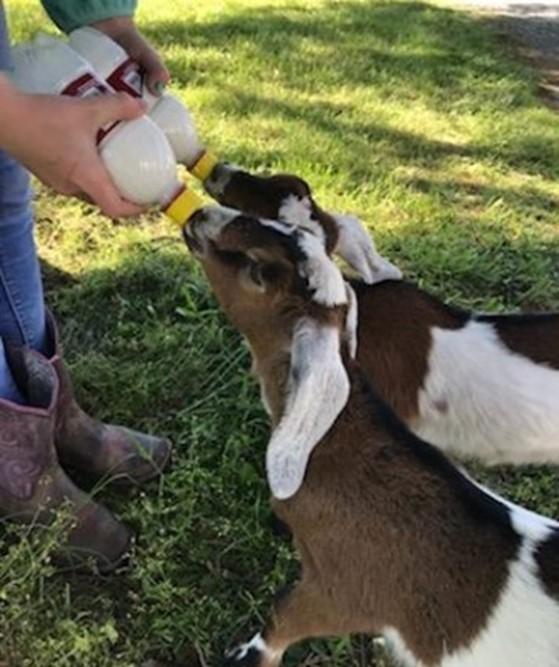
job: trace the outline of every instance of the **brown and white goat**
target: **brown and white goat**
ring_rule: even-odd
[[[358,330],[359,345],[358,360],[368,378],[373,379],[380,394],[415,433],[450,454],[463,458],[475,458],[486,464],[514,464],[559,463],[559,314],[477,315],[449,306],[408,282],[388,281],[371,286],[353,282],[358,302],[359,321]]]
[[[392,275],[377,271],[374,280],[353,283],[358,303],[359,363],[368,378],[374,380],[377,391],[416,434],[452,454],[465,458],[476,458],[486,464],[508,463],[513,464],[559,463],[559,314],[475,315],[448,305],[410,283],[392,280],[376,282]],[[338,223],[348,217],[327,214],[315,204],[308,185],[297,177],[285,175],[266,178],[252,175],[228,165],[217,165],[206,185],[207,189],[222,202],[255,216],[276,219],[306,228],[324,239],[328,252],[338,244],[341,229]],[[353,242],[349,248],[364,248],[363,243]]]
[[[441,452],[413,435],[376,393],[351,355],[355,332],[352,293],[316,238],[308,232],[275,222],[261,221],[216,206],[198,212],[185,232],[186,242],[198,257],[224,312],[248,341],[273,427],[266,458],[274,512],[289,526],[302,561],[302,577],[276,604],[266,629],[228,655],[227,665],[276,667],[289,646],[306,638],[354,633],[383,634],[403,664],[416,667],[557,667],[559,663],[559,524],[512,505],[474,483],[450,463]]]
[[[378,253],[372,240],[359,219],[352,215],[327,212],[318,205],[307,182],[297,177],[285,173],[266,177],[252,174],[222,161],[216,165],[204,183],[205,190],[221,204],[254,216],[294,224],[307,229],[323,240],[329,253],[334,252],[356,271],[363,281],[369,284],[388,279],[400,279],[402,275],[399,269]]]

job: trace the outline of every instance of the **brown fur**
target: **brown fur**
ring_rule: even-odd
[[[349,403],[331,431],[314,451],[302,489],[289,501],[273,501],[273,509],[290,528],[303,561],[303,575],[293,594],[279,603],[265,636],[269,647],[280,650],[304,637],[364,632],[376,635],[387,627],[397,628],[414,655],[427,665],[438,664],[444,652],[467,646],[483,627],[506,582],[507,562],[517,554],[518,541],[511,528],[488,508],[480,507],[473,491],[459,481],[439,454],[406,441],[413,437],[406,433],[359,379],[358,374],[352,373],[352,393]]]
[[[535,557],[539,567],[542,580],[549,595],[559,600],[559,561],[557,555],[559,552],[559,531],[555,531],[551,536],[540,545],[536,552]]]
[[[289,196],[293,195],[301,199],[306,197],[310,199],[313,215],[320,223],[325,231],[327,251],[332,252],[336,245],[338,238],[337,226],[333,218],[315,202],[309,185],[302,179],[293,175],[281,174],[265,177],[254,175],[242,170],[237,170],[233,174],[219,198],[221,204],[257,217],[277,220],[280,208]]]
[[[279,600],[265,634],[268,653],[250,650],[243,665],[277,666],[285,649],[295,642],[311,637],[362,632],[376,634],[387,628],[396,628],[411,651],[426,665],[437,665],[445,652],[468,646],[484,627],[506,583],[509,563],[517,554],[521,540],[511,527],[508,510],[465,479],[438,451],[414,437],[367,384],[357,363],[348,368],[352,388],[349,402],[311,456],[303,486],[287,501],[272,500],[275,513],[290,528],[303,565],[302,577],[291,593]],[[272,421],[276,424],[284,410],[293,329],[300,318],[309,315],[343,332],[344,308],[327,309],[311,303],[310,297],[298,283],[297,254],[275,231],[266,228],[265,261],[283,265],[284,274],[268,283],[263,291],[255,290],[245,281],[242,265],[228,263],[229,252],[255,252],[255,243],[248,243],[247,223],[239,219],[229,225],[200,258],[221,306],[250,343],[256,369],[272,411]],[[460,326],[458,313],[454,319],[439,303],[424,296],[416,315],[400,308],[397,294],[417,295],[417,289],[400,283],[390,297],[390,284],[376,292],[390,317],[389,323],[408,338],[404,340],[411,351],[418,347],[415,326],[424,319],[440,325]],[[374,307],[370,307],[373,336],[387,337],[374,321]]]
[[[536,314],[481,316],[479,320],[493,324],[501,339],[511,350],[528,358],[537,363],[546,364],[555,369],[559,369],[559,313],[554,313]]]
[[[357,298],[359,315],[357,359],[368,379],[373,380],[378,392],[405,422],[409,423],[418,416],[418,395],[428,371],[428,357],[432,343],[431,327],[436,326],[451,329],[461,328],[468,317],[460,311],[453,310],[413,285],[402,281],[386,281],[372,286],[361,283],[353,283]]]
[[[472,315],[448,305],[412,284],[402,281],[386,281],[375,285],[367,285],[361,282],[353,282],[358,302],[359,315],[357,359],[368,379],[373,382],[381,397],[388,402],[402,420],[410,425],[418,415],[418,397],[429,369],[428,360],[432,342],[431,329],[435,327],[446,329],[459,329],[469,321]],[[477,320],[492,324],[502,341],[511,351],[522,355],[536,363],[543,363],[559,371],[559,314],[523,315],[506,315],[478,316]]]

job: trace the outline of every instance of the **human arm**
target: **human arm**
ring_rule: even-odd
[[[103,32],[121,45],[131,58],[139,63],[147,73],[148,87],[153,94],[160,94],[170,77],[169,73],[158,54],[136,28],[133,18],[136,6],[136,0],[42,0],[46,11],[59,28],[65,32],[69,32],[79,27],[90,26]]]
[[[24,94],[16,89],[5,74],[0,73],[0,147],[18,160],[43,182],[62,194],[87,196],[109,217],[133,216],[141,212],[142,208],[123,199],[118,192],[102,162],[97,149],[96,136],[99,128],[111,122],[136,118],[145,111],[142,103],[124,94],[102,96],[86,99],[76,99],[64,96]]]

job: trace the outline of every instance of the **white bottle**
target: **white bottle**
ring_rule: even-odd
[[[123,48],[102,32],[90,27],[82,27],[70,33],[69,45],[89,63],[100,78],[105,80],[114,90],[123,91],[146,102],[149,115],[165,134],[173,150],[177,161],[184,164],[202,181],[207,177],[217,162],[200,142],[193,119],[184,104],[173,95],[164,92],[159,98],[150,92],[145,81],[145,72],[138,63],[131,59]]]
[[[202,205],[192,191],[187,191],[177,178],[174,155],[165,136],[153,121],[145,115],[137,119],[112,123],[100,129],[97,136],[99,153],[118,190],[127,200],[142,205],[159,203],[165,212],[179,224],[184,224],[191,213]],[[113,90],[100,80],[87,62],[64,42],[42,35],[30,43],[17,46],[13,49],[14,70],[12,74],[15,85],[24,92],[38,94],[57,94],[83,98],[94,95],[114,94]]]

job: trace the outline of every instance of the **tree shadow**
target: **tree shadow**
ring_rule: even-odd
[[[213,92],[210,102],[212,113],[242,120],[254,116],[291,118],[357,146],[361,150],[381,151],[402,160],[428,159],[427,151],[433,151],[435,161],[447,155],[472,156],[502,163],[532,174],[558,175],[559,148],[549,141],[549,133],[517,132],[512,140],[497,140],[488,120],[487,131],[468,146],[434,141],[392,128],[385,117],[366,123],[355,120],[355,102],[340,102],[340,91],[347,89],[362,90],[366,96],[373,90],[379,104],[383,98],[436,111],[456,113],[458,107],[466,113],[502,116],[539,107],[526,82],[526,73],[511,55],[507,59],[488,29],[493,20],[419,2],[367,3],[344,1],[323,7],[315,12],[292,4],[281,8],[270,6],[225,12],[206,22],[152,21],[144,26],[149,38],[169,50],[167,60],[175,80],[182,86],[204,87]],[[255,81],[248,92],[231,83],[232,73],[238,79],[238,70]],[[188,56],[188,48],[207,56],[194,58]],[[185,47],[186,51],[173,49],[173,45]],[[274,96],[274,87],[284,92]]]
[[[194,637],[221,654],[226,638],[238,630],[276,587],[288,558],[277,554],[267,530],[267,492],[262,464],[267,428],[255,383],[248,378],[249,359],[238,334],[228,326],[199,270],[179,241],[166,246],[133,245],[116,268],[87,270],[74,277],[45,262],[44,267],[48,297],[58,317],[81,404],[97,416],[170,436],[175,446],[175,465],[161,485],[123,500],[110,493],[105,499],[142,530],[136,567],[116,584],[92,585],[76,578],[69,586],[81,594],[75,608],[90,612],[99,595],[118,621],[121,642],[150,643],[148,654],[193,665],[198,659],[190,649]],[[358,166],[352,156],[380,153],[376,168],[386,171],[403,164],[439,167],[450,157],[497,160],[536,173],[556,169],[557,149],[538,136],[515,137],[515,144],[492,146],[491,136],[469,145],[428,138],[377,119],[355,120],[344,101],[323,99],[346,86],[380,89],[381,93],[444,108],[450,88],[455,96],[483,78],[487,89],[475,103],[499,110],[491,86],[510,84],[510,111],[535,107],[537,102],[524,92],[524,82],[506,60],[488,55],[480,21],[420,2],[386,3],[336,2],[314,13],[293,5],[238,11],[205,23],[155,21],[145,27],[146,34],[158,45],[188,44],[209,54],[208,61],[191,61],[169,49],[169,63],[177,80],[186,86],[212,85],[215,112],[241,119],[251,115],[276,116],[329,138],[335,134],[347,150],[341,169],[349,185],[371,175],[369,166]],[[559,240],[539,242],[531,236],[477,233],[475,214],[434,231],[414,221],[398,227],[397,233],[378,231],[377,246],[431,291],[469,309],[487,303],[498,309],[525,307],[559,307]],[[517,189],[409,176],[399,181],[419,194],[434,191],[458,207],[467,199],[480,208],[500,199],[517,208],[555,209],[558,200],[529,187]],[[294,95],[278,100],[265,91],[254,93],[234,87],[228,79],[228,61],[219,57],[233,54],[254,78],[268,76]],[[323,96],[310,102],[297,99],[296,91]],[[259,152],[273,163],[273,154],[263,147]],[[330,655],[313,664],[331,664]]]
[[[175,444],[175,462],[163,485],[122,498],[105,492],[102,499],[121,512],[140,529],[139,553],[135,569],[113,581],[99,583],[77,577],[70,580],[74,607],[87,610],[100,595],[118,623],[120,635],[134,637],[138,629],[131,620],[143,614],[142,632],[153,632],[146,657],[191,667],[199,661],[199,647],[192,634],[181,629],[180,615],[184,604],[200,604],[212,627],[238,617],[238,627],[223,626],[211,640],[214,651],[222,652],[227,637],[245,628],[254,608],[253,598],[239,601],[239,590],[250,591],[264,612],[273,587],[267,579],[276,567],[289,572],[288,564],[277,566],[279,548],[270,548],[266,487],[262,463],[267,430],[255,383],[248,379],[249,359],[237,333],[226,323],[199,268],[193,263],[181,241],[161,246],[138,245],[114,268],[85,271],[76,279],[60,279],[48,289],[60,320],[62,334],[83,404],[95,414],[170,435]],[[554,247],[532,247],[521,240],[481,239],[476,247],[475,238],[455,229],[449,264],[438,273],[427,257],[422,265],[428,269],[424,285],[440,295],[461,293],[455,304],[471,306],[476,297],[494,295],[518,305],[529,286],[529,275],[520,282],[517,274],[527,252],[541,262],[550,250],[559,255],[559,241]],[[405,258],[411,246],[420,258],[430,243],[435,258],[441,239],[428,238],[416,225],[398,231],[398,255]],[[329,664],[332,659],[328,644],[315,645],[317,664]],[[372,654],[370,641],[347,648],[353,655]],[[482,196],[507,196],[507,192],[489,192]],[[61,275],[52,265],[47,271],[52,277]],[[418,182],[409,184],[420,189],[430,184]],[[251,543],[243,531],[258,537]],[[207,622],[198,621],[202,635]],[[459,255],[469,255],[463,267]],[[175,597],[170,591],[185,591]],[[309,646],[297,655],[305,656]],[[448,256],[441,253],[443,265]]]
[[[263,72],[269,67],[287,85],[299,86],[301,82],[293,79],[291,67],[281,67],[296,56],[300,72],[312,71],[319,60],[329,70],[332,84],[379,84],[379,74],[397,83],[402,78],[408,86],[412,76],[417,88],[455,84],[464,76],[463,65],[468,64],[469,73],[501,77],[510,75],[510,68],[499,59],[489,60],[480,51],[480,21],[458,12],[421,2],[367,3],[345,1],[322,7],[318,12],[295,5],[270,6],[240,10],[236,7],[234,13],[221,13],[216,19],[206,22],[154,21],[146,24],[144,30],[154,41],[164,45],[176,44],[201,50],[214,49],[222,53],[249,54],[257,56]],[[190,72],[182,70],[185,62],[170,55],[170,64],[178,80],[188,85]],[[318,52],[306,46],[322,47]]]

